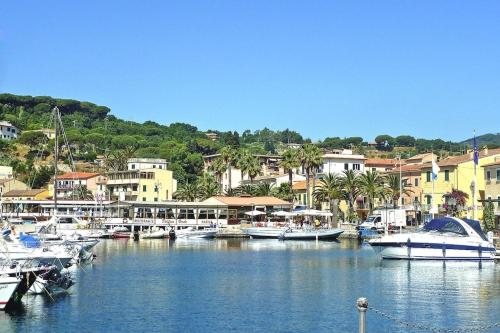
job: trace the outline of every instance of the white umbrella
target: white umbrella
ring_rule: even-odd
[[[302,210],[295,213],[297,215],[313,216],[317,216],[321,215],[322,212],[318,210],[312,209],[304,209],[306,210]]]
[[[251,210],[253,211],[248,211],[244,213],[245,215],[254,216],[265,214],[267,213],[261,211],[255,210]]]
[[[275,216],[279,216],[288,217],[296,215],[293,213],[281,210],[279,211],[274,212],[271,214]]]
[[[320,215],[320,216],[327,217],[332,217],[333,215],[333,213],[324,211],[322,211]]]

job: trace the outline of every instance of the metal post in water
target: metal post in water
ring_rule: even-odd
[[[366,298],[362,297],[357,299],[356,305],[359,312],[359,333],[365,333],[366,331],[366,314],[368,307],[368,301]]]

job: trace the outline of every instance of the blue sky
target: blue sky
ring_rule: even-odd
[[[116,116],[135,121],[153,120],[161,123],[188,122],[202,129],[236,130],[268,128],[277,129],[291,128],[314,140],[329,136],[361,136],[370,141],[377,134],[410,134],[418,137],[460,140],[471,137],[474,127],[478,134],[500,131],[497,119],[500,107],[500,1],[290,1],[267,0],[237,1],[33,1],[4,2],[0,9],[0,91],[31,95],[44,95],[85,100],[110,107]]]

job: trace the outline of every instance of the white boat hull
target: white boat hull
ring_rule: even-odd
[[[258,227],[253,228],[249,228],[244,230],[245,233],[253,238],[259,239],[266,238],[276,239],[291,240],[324,240],[328,239],[332,240],[337,238],[343,233],[343,229],[320,229],[316,230],[314,229],[310,230],[294,229],[276,228]]]
[[[21,279],[14,277],[7,276],[5,277],[0,277],[0,310],[4,310],[7,304],[8,304],[21,281]]]
[[[436,236],[419,235],[416,237],[411,234],[407,235],[401,233],[400,237],[388,236],[392,238],[384,237],[370,241],[372,248],[384,259],[428,260],[490,260],[494,260],[495,254],[494,249],[490,243],[484,241],[478,242],[469,241],[468,239],[457,237],[447,237],[447,238]]]
[[[176,231],[176,238],[183,238],[202,239],[208,239],[215,238],[217,234],[217,230],[213,229],[201,229],[199,230],[180,230]]]

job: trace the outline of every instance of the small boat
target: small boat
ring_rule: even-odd
[[[12,299],[16,290],[21,282],[21,278],[17,277],[14,277],[6,275],[0,275],[0,310],[4,310],[6,306]]]
[[[111,238],[116,239],[127,239],[131,238],[132,234],[131,232],[114,232],[111,234]]]
[[[466,219],[461,219],[447,216],[446,217],[434,219],[427,223],[424,227],[413,233],[387,235],[377,239],[370,240],[369,243],[376,252],[384,259],[429,260],[474,260],[479,261],[494,260],[495,254],[495,249],[491,241],[487,239],[482,230],[478,221]]]
[[[141,234],[140,237],[143,239],[162,239],[168,236],[168,232],[166,232],[163,230],[158,230],[154,231],[149,231]]]
[[[345,231],[339,228],[327,229],[316,229],[306,230],[288,228],[280,234],[279,239],[284,240],[334,240],[338,238],[338,237]]]
[[[175,231],[175,237],[178,238],[191,238],[206,239],[215,238],[218,230],[215,228],[198,229],[194,229],[191,227],[187,227],[189,228],[182,229]]]
[[[344,232],[343,229],[338,228],[326,229],[306,229],[284,228],[262,227],[256,227],[244,229],[244,232],[251,237],[257,239],[268,238],[272,239],[293,240],[332,240],[336,239]]]

